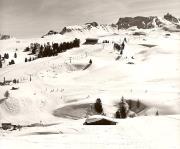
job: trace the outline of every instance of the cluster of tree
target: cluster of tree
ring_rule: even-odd
[[[9,59],[9,54],[8,53],[4,53],[4,57],[3,58],[5,59]],[[0,68],[2,68],[2,60],[3,60],[1,54],[0,56]],[[9,63],[9,65],[15,64],[15,61],[12,59]],[[17,53],[14,53],[14,58],[17,58]]]
[[[129,110],[129,106],[125,99],[123,98],[125,97],[122,97],[120,103],[119,102],[119,107],[117,111],[116,112],[115,117],[118,118],[123,118],[121,119],[127,118]]]
[[[4,53],[4,57],[3,58],[0,54],[0,68],[2,68],[2,61],[5,59],[9,59],[9,54],[8,53]]]
[[[24,50],[24,52],[26,52],[30,51],[30,48],[28,47],[27,46]]]
[[[11,65],[15,64],[15,61],[12,59],[9,63],[9,65]]]
[[[71,49],[75,47],[79,47],[80,45],[80,40],[76,38],[77,39],[75,39],[71,42],[64,42],[59,44],[57,43],[52,43],[52,45],[50,45],[49,41],[47,44],[41,45],[37,43],[31,43],[30,47],[26,47],[24,51],[26,52],[27,51],[31,51],[32,54],[37,54],[38,58],[46,57],[55,56],[59,53],[65,52],[67,50]]]
[[[65,52],[66,51],[75,47],[79,47],[80,45],[80,40],[76,38],[74,41],[70,42],[64,42],[60,44],[56,43],[52,43],[52,46],[49,44],[43,46],[41,45],[39,50],[38,57],[39,58],[44,57],[55,56],[59,53]]]
[[[14,83],[16,83],[14,84],[19,83],[19,79],[15,79],[14,77],[13,82]]]
[[[9,65],[11,65],[15,64],[15,61],[12,59],[9,63]]]
[[[30,46],[31,52],[32,54],[36,54],[37,50],[41,48],[39,47],[42,46],[38,43],[31,43]]]
[[[103,43],[109,43],[109,40],[103,40]]]
[[[9,65],[15,64],[15,61],[12,59],[9,63]]]
[[[137,114],[131,111],[131,115],[130,112],[130,111],[133,105],[134,108],[134,105],[131,100],[126,101],[124,97],[122,97],[120,102],[119,105],[118,109],[115,114],[115,117],[118,118],[124,119],[128,117],[128,116],[131,117],[135,117],[136,115]],[[99,114],[105,115],[103,108],[102,103],[100,98],[97,98],[95,103],[94,106],[95,111]],[[135,108],[140,108],[140,102],[138,99],[135,106],[137,107]],[[158,114],[159,113],[155,114],[158,115]]]
[[[31,58],[31,56],[28,60],[28,58],[25,58],[25,62],[29,62],[35,60],[36,58],[35,57]]]
[[[4,54],[4,59],[9,59],[9,54],[7,53]]]
[[[139,99],[133,104],[132,100],[128,100],[127,102],[129,106],[130,111],[131,110],[133,106],[134,107],[137,109],[139,109],[141,106],[140,100]]]
[[[31,52],[31,54],[36,54],[36,53],[38,50],[38,48],[39,50],[41,45],[38,43],[32,43],[31,42],[30,47],[26,47],[24,50],[24,52]]]

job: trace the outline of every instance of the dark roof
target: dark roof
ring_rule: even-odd
[[[92,38],[87,38],[86,41],[86,43],[90,42],[97,43],[98,41],[98,39]]]
[[[87,118],[84,124],[87,125],[116,125],[117,122],[113,121],[112,119],[105,116],[97,115],[99,116],[93,116],[89,118]]]
[[[98,39],[94,38],[87,38],[84,44],[94,44],[98,43]]]
[[[86,38],[86,40],[96,40],[97,41],[99,39],[95,38]]]

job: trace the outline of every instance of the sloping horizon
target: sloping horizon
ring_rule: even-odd
[[[63,27],[71,25],[79,25],[95,21],[102,24],[107,24],[116,23],[120,17],[135,16],[162,16],[168,12],[176,17],[180,17],[180,0],[158,0],[160,1],[152,0],[134,0],[133,2],[130,0],[110,0],[112,1],[104,0],[75,0],[77,1],[69,0],[64,1],[62,0],[50,0],[52,1],[42,0],[0,0],[0,33],[4,34],[8,34],[17,38],[27,38],[40,37],[44,34],[51,30],[61,31]]]

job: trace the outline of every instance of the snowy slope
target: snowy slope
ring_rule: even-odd
[[[19,121],[24,116],[24,121],[34,122],[40,119],[42,113],[42,119],[45,119],[44,112],[49,113],[51,118],[51,112],[57,108],[65,105],[69,100],[78,99],[79,103],[83,98],[83,102],[93,102],[98,97],[102,97],[104,105],[105,104],[111,105],[122,97],[131,98],[135,100],[139,99],[157,110],[162,114],[179,114],[179,81],[179,52],[178,48],[180,45],[178,37],[178,34],[173,34],[172,37],[167,38],[160,34],[162,32],[153,31],[146,37],[140,38],[135,38],[130,34],[128,38],[129,41],[126,46],[124,52],[123,57],[118,61],[115,60],[117,56],[117,52],[113,50],[113,44],[100,44],[93,46],[84,45],[79,48],[73,49],[65,53],[60,54],[56,57],[38,59],[29,63],[20,62],[17,64],[11,66],[7,66],[1,69],[1,82],[5,76],[7,80],[10,79],[18,78],[21,83],[17,85],[20,89],[16,91],[10,91],[13,84],[10,86],[1,87],[1,96],[2,98],[5,91],[9,89],[11,97],[0,105],[1,107],[1,121],[5,120],[8,121],[12,119]],[[113,35],[105,37],[111,40],[124,38],[124,36]],[[84,67],[88,64],[89,59],[93,59],[93,63],[91,67],[85,71],[82,71]],[[152,44],[157,46],[150,48],[140,45],[141,44]],[[26,114],[31,116],[34,111],[38,113],[37,117],[32,116],[30,119]],[[15,106],[15,112],[8,109],[12,107]],[[129,62],[134,62],[134,65],[126,64]],[[32,82],[29,82],[30,74],[32,77]],[[72,62],[68,61],[71,56]],[[88,95],[90,98],[84,100]],[[14,101],[12,106],[10,100]],[[135,59],[130,58],[134,55]]]
[[[83,148],[81,147],[94,148],[109,148],[109,144],[114,148],[168,148],[173,148],[178,149],[180,145],[178,141],[179,136],[180,92],[179,93],[180,85],[180,53],[179,49],[180,45],[180,33],[165,31],[160,28],[146,29],[136,29],[137,32],[143,32],[147,35],[136,36],[132,35],[135,31],[131,29],[127,30],[120,30],[117,32],[112,30],[104,31],[103,27],[93,27],[91,33],[89,31],[83,31],[81,36],[81,29],[78,25],[75,31],[63,35],[59,34],[47,36],[43,38],[29,39],[11,39],[7,41],[0,41],[0,54],[9,53],[12,60],[15,52],[18,54],[15,60],[15,65],[7,66],[7,60],[0,70],[0,81],[2,82],[4,77],[8,80],[15,79],[19,79],[20,84],[12,84],[5,86],[0,86],[0,123],[5,122],[11,122],[14,124],[28,125],[33,123],[54,124],[53,126],[44,127],[22,128],[22,131],[0,131],[0,144],[1,148],[24,148],[24,146],[31,148]],[[111,116],[117,111],[117,104],[123,95],[127,99],[139,100],[148,107],[140,113],[140,117],[132,119],[119,120],[118,126],[111,127],[86,127],[82,125],[85,119],[75,120],[68,118],[54,116],[54,111],[67,106],[76,105],[82,108],[82,104],[92,104],[97,98],[101,98],[106,116]],[[82,45],[78,48],[74,48],[58,55],[58,56],[39,59],[31,62],[25,63],[24,58],[30,56],[23,52],[24,48],[30,44],[35,42],[43,44],[49,42],[56,42],[71,41],[76,37],[80,37],[81,41],[91,36],[99,38],[99,43],[94,45]],[[122,57],[118,60],[119,53],[113,49],[113,42],[122,42],[125,36],[128,39]],[[74,112],[77,116],[85,113],[81,113],[84,109],[81,112],[70,107],[69,112]],[[7,89],[10,93],[10,97],[5,99],[4,94]],[[88,69],[83,70],[88,64],[90,59],[92,59],[92,64]],[[155,117],[156,110],[163,116]],[[109,40],[111,43],[102,43],[103,40]],[[18,87],[18,90],[11,90],[12,87]],[[135,64],[127,64],[132,61]],[[170,37],[165,35],[170,33]],[[30,75],[32,80],[30,82]]]
[[[180,138],[179,133],[174,133],[180,131],[180,127],[179,123],[180,117],[178,114],[177,116],[149,117],[145,117],[123,120],[119,120],[118,125],[114,126],[83,126],[82,124],[84,120],[75,121],[71,122],[65,122],[61,124],[58,124],[47,127],[43,127],[25,128],[20,131],[14,132],[11,136],[7,133],[4,133],[5,136],[0,136],[0,145],[2,149],[22,148],[26,148],[30,149],[32,148],[36,149],[57,148],[63,148],[74,149],[85,148],[92,149],[90,148],[107,149],[111,148],[116,149],[122,148],[125,149],[167,149],[179,149],[180,146],[179,139]]]

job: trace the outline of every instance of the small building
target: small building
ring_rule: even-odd
[[[87,38],[85,43],[83,44],[93,44],[91,45],[96,44],[98,43],[98,39],[96,38]]]
[[[167,34],[169,33],[165,34],[165,37],[167,37],[171,36],[171,34]]]
[[[133,35],[136,36],[142,36],[140,35],[144,36],[147,34],[144,32],[134,32]]]
[[[84,125],[115,125],[118,123],[112,120],[112,119],[105,116],[99,115],[94,115],[96,116],[92,116],[86,119],[86,122],[85,120]]]
[[[16,87],[13,86],[11,89],[12,90],[18,90],[20,88]]]
[[[12,129],[13,127],[14,126],[10,123],[2,123],[2,129],[5,130]]]

